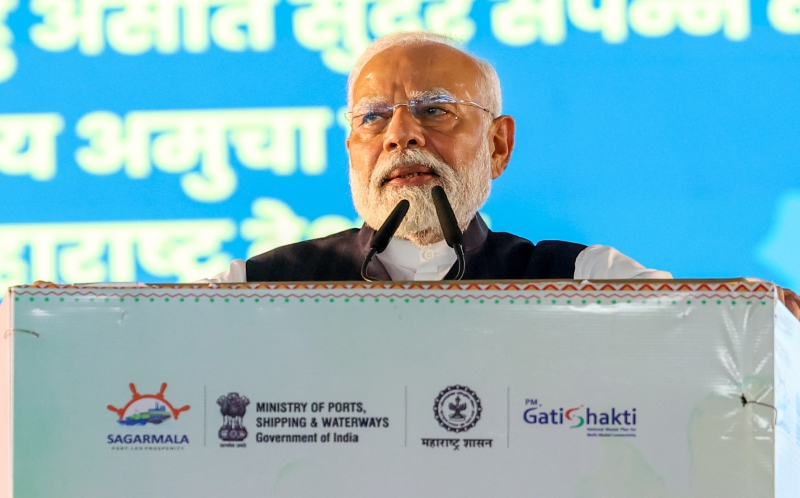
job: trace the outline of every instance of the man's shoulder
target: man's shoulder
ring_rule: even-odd
[[[246,263],[247,281],[293,281],[338,279],[351,273],[359,257],[358,229],[350,229],[324,237],[303,241],[279,247],[251,258]]]
[[[577,243],[554,240],[545,240],[535,243],[529,240],[507,232],[490,232],[487,237],[484,252],[484,257],[477,257],[493,267],[491,271],[487,271],[485,277],[489,278],[512,279],[550,279],[573,278],[576,259],[587,246]]]

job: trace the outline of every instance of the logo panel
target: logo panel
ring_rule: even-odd
[[[434,411],[435,417],[440,426],[451,432],[461,433],[472,429],[480,419],[482,408],[480,400],[476,393],[466,386],[457,385],[448,387],[439,393],[434,403]]]
[[[232,392],[227,395],[220,396],[216,403],[220,406],[220,411],[223,417],[223,424],[218,433],[220,439],[227,442],[240,442],[245,440],[248,434],[247,430],[243,424],[243,418],[246,412],[246,408],[250,403],[249,399],[245,396],[240,396],[238,393]]]
[[[130,383],[129,388],[132,394],[131,398],[124,406],[107,405],[107,409],[117,415],[117,422],[120,427],[120,433],[107,435],[107,442],[114,450],[158,450],[166,448],[183,450],[183,446],[189,443],[189,438],[187,434],[165,432],[164,426],[171,426],[173,421],[177,421],[181,414],[190,410],[190,405],[176,407],[165,396],[168,383],[162,383],[159,392],[152,394],[141,394],[134,383]]]

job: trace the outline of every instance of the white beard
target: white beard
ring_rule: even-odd
[[[350,179],[353,201],[357,212],[371,228],[377,230],[401,200],[406,199],[410,204],[409,212],[394,235],[422,246],[438,242],[444,238],[430,192],[432,187],[437,184],[443,187],[451,204],[460,228],[464,231],[487,199],[491,189],[491,155],[488,142],[485,140],[474,159],[453,168],[436,158],[429,152],[423,149],[409,149],[386,156],[379,160],[370,177],[356,172],[350,167]],[[421,164],[431,169],[438,178],[431,185],[395,187],[383,184],[394,168],[413,164]]]

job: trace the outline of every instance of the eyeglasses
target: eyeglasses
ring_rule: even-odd
[[[447,131],[453,127],[459,118],[458,105],[465,105],[473,106],[489,113],[491,117],[495,118],[494,114],[488,109],[473,101],[458,100],[448,95],[435,95],[412,100],[406,103],[391,104],[387,102],[370,103],[357,106],[345,115],[349,120],[354,132],[366,134],[379,134],[388,126],[397,107],[406,106],[412,115],[422,127],[438,131]]]

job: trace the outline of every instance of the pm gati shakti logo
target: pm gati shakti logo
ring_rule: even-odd
[[[580,429],[585,430],[588,437],[637,437],[637,408],[626,408],[622,409],[615,407],[602,410],[583,405],[565,407],[561,406],[547,407],[534,398],[526,398],[525,403],[525,409],[523,413],[523,419],[527,424],[544,428],[557,428]]]
[[[162,383],[159,392],[155,394],[142,394],[138,392],[134,383],[128,384],[133,397],[120,408],[108,404],[107,409],[118,416],[117,423],[119,432],[107,435],[107,443],[115,450],[181,450],[190,443],[188,435],[175,431],[174,426],[182,413],[190,410],[189,404],[177,408],[164,396],[168,383]]]

